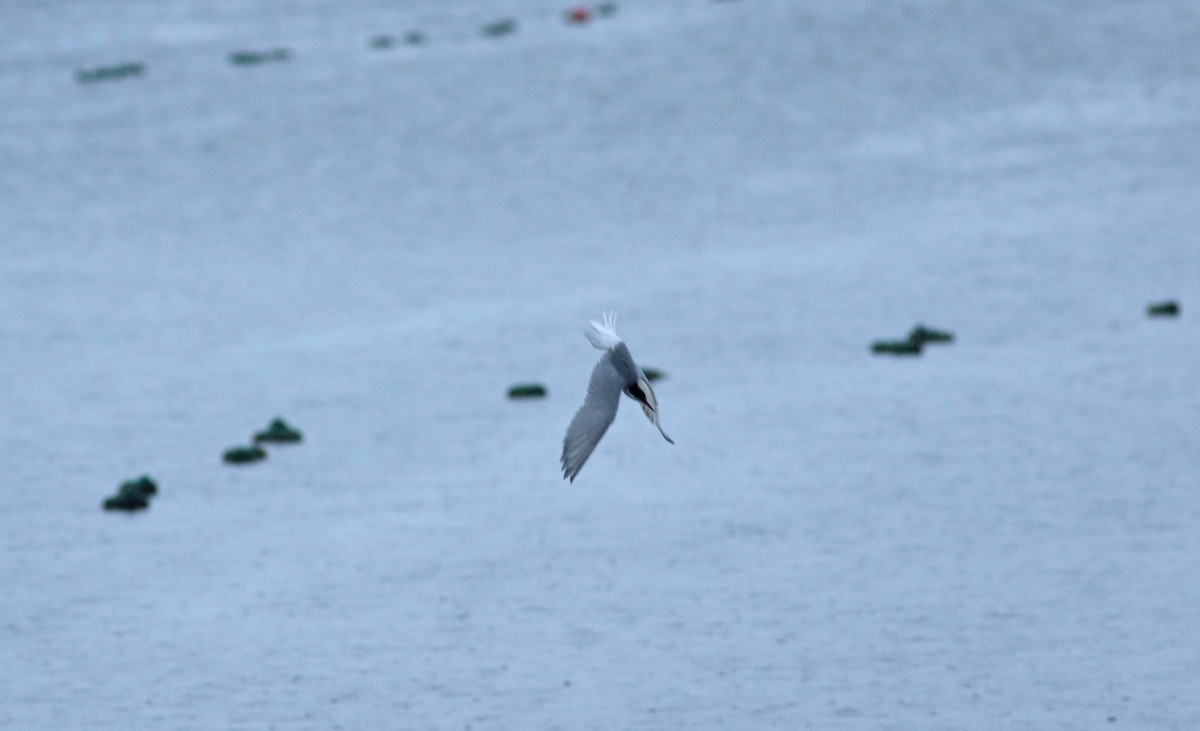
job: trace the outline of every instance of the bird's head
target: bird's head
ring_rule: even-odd
[[[673,444],[674,442],[663,430],[660,424],[656,397],[645,375],[639,372],[636,381],[628,384],[623,390],[626,395],[639,402],[646,416],[659,430],[667,441]]]
[[[648,415],[657,412],[657,404],[655,396],[648,382],[643,376],[639,376],[636,381],[629,384],[624,388],[624,393],[631,398],[639,402]]]

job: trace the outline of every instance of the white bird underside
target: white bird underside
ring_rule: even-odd
[[[565,479],[573,481],[616,417],[622,391],[640,403],[646,415],[668,442],[675,444],[665,433],[659,423],[656,398],[647,380],[632,358],[627,347],[615,332],[615,316],[606,312],[602,323],[592,321],[585,333],[592,345],[605,352],[593,369],[584,403],[572,419],[565,436],[561,461]]]

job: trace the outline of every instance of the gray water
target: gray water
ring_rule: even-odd
[[[1190,3],[668,1],[622,4],[616,16],[571,28],[548,2],[87,2],[51,0],[0,9],[0,449],[9,495],[0,512],[0,725],[6,728],[1085,729],[1192,729],[1200,722],[1199,600],[1200,344],[1196,323],[1200,12]],[[581,329],[608,308],[639,362],[668,373],[655,387],[672,447],[628,403],[573,486],[559,479],[558,452],[596,356]],[[242,469],[219,458],[279,414],[298,425],[307,439]],[[903,336],[917,321],[955,331],[956,341],[907,360],[870,355],[872,339]],[[129,516],[99,510],[119,482],[145,472],[162,487],[148,512]],[[141,76],[79,84],[76,70],[144,62]],[[249,68],[229,63],[230,52],[283,49],[290,58]],[[548,385],[546,401],[509,403],[505,389],[531,379]],[[371,50],[371,37],[423,31],[426,44]],[[1147,303],[1179,298],[1182,318],[1148,320]],[[508,16],[518,32],[485,39],[480,27]]]

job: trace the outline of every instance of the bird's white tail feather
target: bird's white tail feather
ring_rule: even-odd
[[[622,341],[615,331],[616,313],[612,312],[604,312],[602,322],[591,321],[584,333],[594,347],[601,350],[611,349]]]

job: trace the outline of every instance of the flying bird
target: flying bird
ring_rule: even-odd
[[[592,346],[605,352],[593,368],[584,403],[574,416],[565,435],[561,460],[564,478],[573,481],[615,418],[622,392],[639,403],[646,415],[670,444],[675,443],[663,430],[660,424],[656,397],[646,376],[634,361],[628,347],[615,332],[616,313],[604,313],[602,322],[591,321],[585,333]]]

